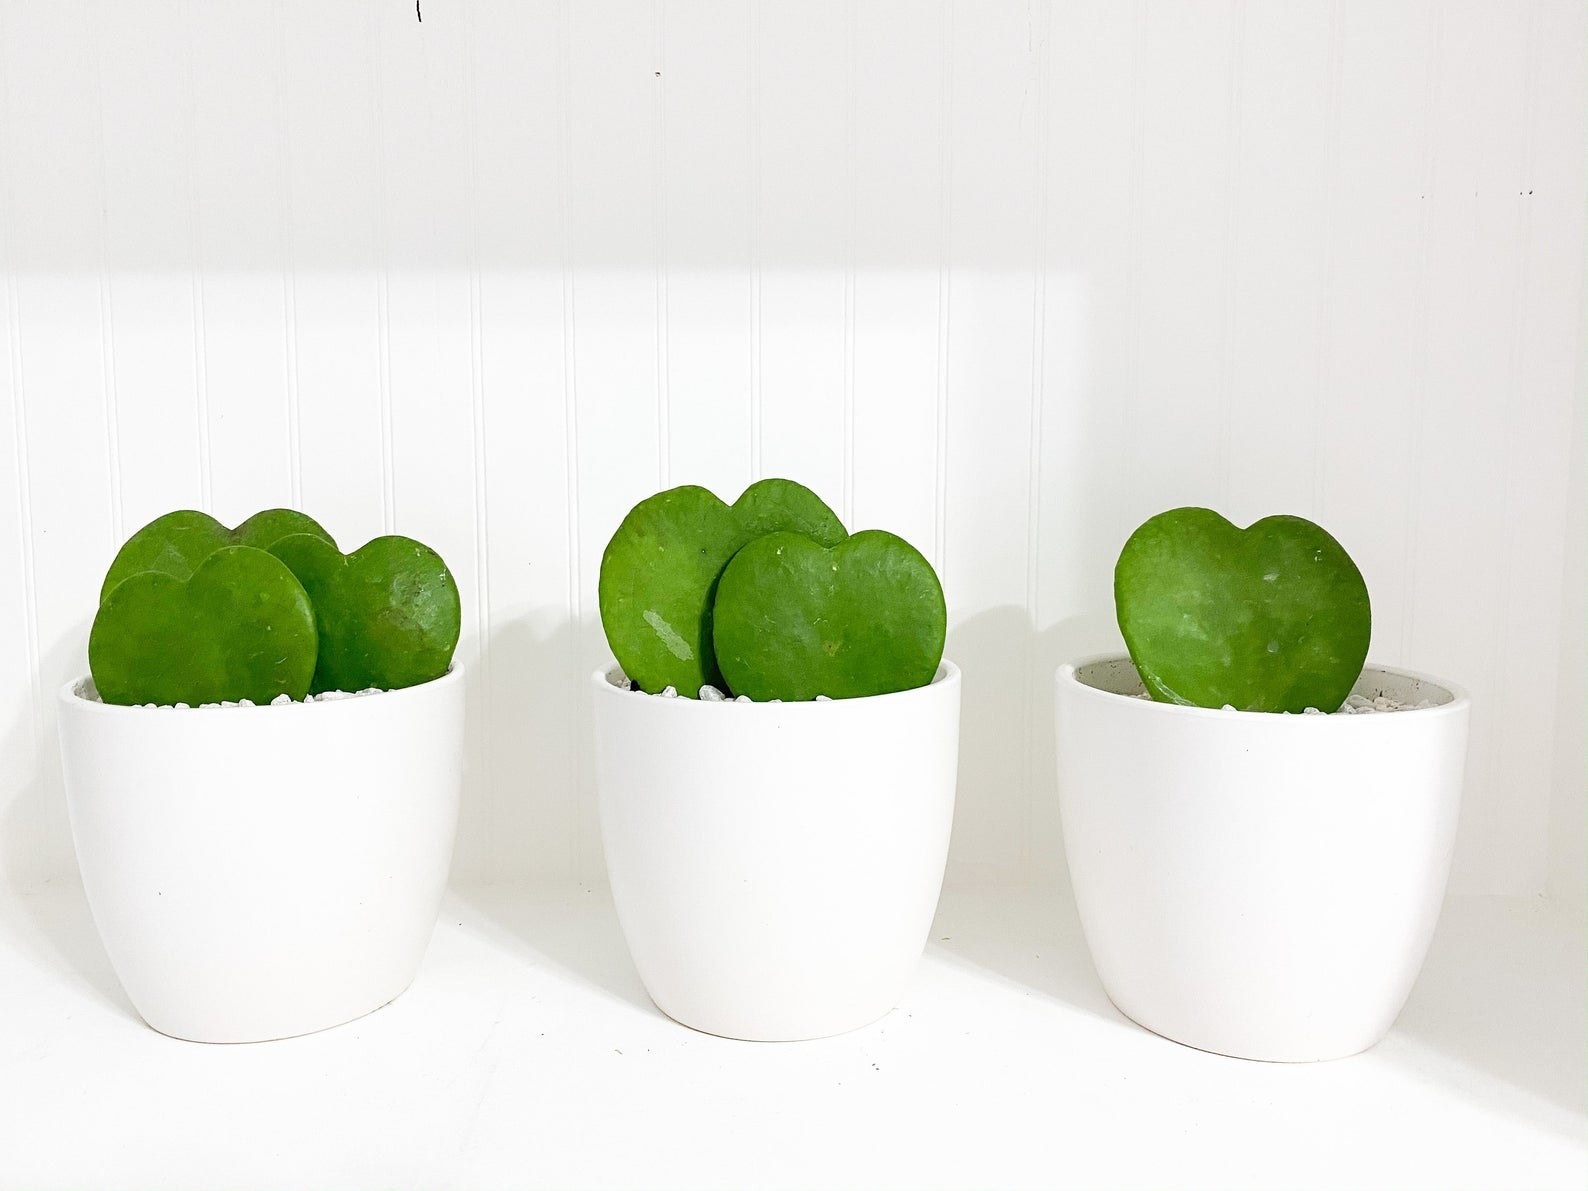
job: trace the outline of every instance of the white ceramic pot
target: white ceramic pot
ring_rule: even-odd
[[[656,1006],[676,1021],[711,1034],[751,1040],[792,1040],[830,1036],[869,1024],[894,1008],[918,964],[936,908],[949,844],[957,773],[960,673],[945,661],[930,685],[906,692],[827,702],[737,704],[653,697],[620,689],[616,667],[594,673],[596,769],[604,847],[615,905],[635,966]]]
[[[463,754],[464,688],[460,666],[421,686],[328,702],[239,708],[157,709],[105,705],[93,697],[89,679],[67,685],[60,694],[60,736],[72,832],[90,907],[111,961],[134,1007],[155,1030],[205,1043],[259,1041],[308,1033],[358,1018],[395,998],[411,983],[429,941],[447,878],[459,804]]]
[[[1063,835],[1079,914],[1096,969],[1109,996],[1125,1015],[1156,1033],[1197,1048],[1233,1056],[1278,1061],[1312,1061],[1353,1055],[1375,1044],[1388,1031],[1409,993],[1427,950],[1442,902],[1455,834],[1464,765],[1469,703],[1463,691],[1438,679],[1369,665],[1354,690],[1434,707],[1352,715],[1285,715],[1183,707],[1130,697],[1143,689],[1129,658],[1115,655],[1061,667],[1057,674],[1057,760]]]

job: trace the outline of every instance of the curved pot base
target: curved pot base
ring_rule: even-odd
[[[893,1003],[879,1012],[869,1013],[862,1018],[850,1018],[843,1024],[810,1025],[780,1030],[749,1027],[733,1027],[724,1023],[713,1029],[710,1025],[689,1020],[685,1016],[672,1012],[653,997],[652,1001],[658,1010],[671,1020],[685,1027],[700,1033],[731,1040],[767,1043],[772,1044],[790,1042],[812,1041],[846,1035],[872,1026],[889,1016],[897,1006]]]
[[[399,991],[368,1008],[362,1009],[345,1016],[338,1014],[321,1015],[316,1018],[316,1024],[300,1029],[289,1026],[268,1027],[236,1036],[202,1036],[193,1031],[183,1032],[182,1027],[164,1028],[139,1009],[139,1015],[149,1027],[158,1033],[176,1040],[211,1045],[244,1045],[306,1037],[349,1024],[370,1016],[392,1004],[409,990],[413,983],[411,979]],[[333,1016],[337,1020],[320,1020],[326,1016]]]
[[[1291,1065],[1302,1065],[1321,1062],[1331,1062],[1361,1054],[1377,1045],[1388,1032],[1388,1027],[1365,1043],[1345,1048],[1337,1048],[1325,1053],[1255,1053],[1249,1048],[1233,1045],[1202,1044],[1153,1026],[1125,1009],[1105,987],[1105,994],[1116,1010],[1130,1022],[1145,1031],[1172,1043],[1205,1053],[1236,1060]]]
[[[108,956],[134,1008],[151,1027],[169,1036],[203,1042],[248,1042],[298,1036],[355,1020],[394,1000],[412,983],[427,948],[447,879],[461,790],[465,688],[460,667],[421,686],[320,703],[178,709],[114,706],[99,703],[85,680],[61,690],[60,735],[68,810],[87,900]]]
[[[1275,1062],[1316,1062],[1361,1053],[1386,1035],[1411,991],[1437,923],[1453,848],[1464,762],[1469,702],[1457,687],[1433,678],[1375,665],[1366,666],[1355,691],[1397,699],[1407,710],[1349,715],[1289,715],[1179,706],[1137,698],[1141,683],[1127,657],[1117,655],[1060,667],[1056,679],[1056,740],[1061,820],[1078,917],[1102,985],[1124,1015],[1158,1035],[1213,1054]]]

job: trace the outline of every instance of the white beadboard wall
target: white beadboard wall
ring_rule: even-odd
[[[13,887],[73,871],[54,738],[56,688],[81,670],[99,579],[120,539],[164,510],[201,507],[230,522],[273,504],[305,507],[350,547],[385,531],[419,536],[444,552],[464,589],[472,749],[456,875],[600,879],[585,682],[605,653],[593,599],[601,546],[631,503],[665,485],[702,482],[730,498],[758,475],[796,476],[825,494],[853,527],[892,527],[939,564],[951,607],[950,653],[966,670],[962,779],[953,855],[958,879],[1055,879],[1063,869],[1051,770],[1051,672],[1063,658],[1114,647],[1110,566],[1129,530],[1160,508],[1207,503],[1243,523],[1277,511],[1317,518],[1354,552],[1375,596],[1374,657],[1461,680],[1477,699],[1456,888],[1581,895],[1584,858],[1583,410],[1588,184],[1588,23],[1580,0],[1007,2],[431,0],[393,0],[0,0],[0,815],[0,867]]]

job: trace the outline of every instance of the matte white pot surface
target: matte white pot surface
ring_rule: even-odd
[[[109,957],[134,1007],[154,1029],[176,1037],[205,1042],[259,1041],[308,1033],[358,1018],[395,998],[411,983],[429,941],[447,877],[459,805],[463,754],[464,690],[461,666],[440,679],[402,690],[321,703],[231,708],[159,709],[102,705],[85,678],[60,692],[60,738],[72,832],[89,903]]]
[[[936,907],[949,845],[957,771],[960,680],[958,668],[945,661],[931,684],[915,690],[867,698],[818,702],[737,704],[653,697],[620,689],[615,666],[594,673],[596,771],[604,845],[614,901],[634,963],[652,999],[669,1017],[704,1032],[741,1039],[790,1040],[829,1036],[867,1025],[895,1007],[921,957]]]
[[[1435,707],[1355,715],[1283,715],[1182,707],[1130,697],[1142,687],[1128,657],[1116,655],[1063,666],[1057,671],[1057,764],[1064,842],[1081,922],[1100,978],[1118,1009],[1148,1029],[1193,1047],[1244,1058],[1307,1062],[1355,1054],[1382,1039],[1402,1007],[1420,969],[1439,914],[1454,841],[1464,767],[1469,701],[1458,687],[1423,676],[1369,664],[1355,690]]]

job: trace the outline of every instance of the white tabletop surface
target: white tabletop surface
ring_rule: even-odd
[[[1066,895],[1051,889],[948,890],[924,962],[904,1002],[882,1022],[838,1039],[794,1044],[744,1044],[699,1034],[667,1020],[649,1002],[629,962],[605,888],[467,887],[450,892],[427,960],[407,994],[361,1021],[303,1038],[255,1045],[207,1046],[170,1040],[143,1026],[121,992],[75,885],[0,897],[0,1188],[11,1189],[444,1188],[736,1188],[1089,1188],[1425,1188],[1582,1189],[1588,1185],[1588,957],[1582,924],[1542,901],[1453,899],[1423,975],[1393,1034],[1365,1056],[1297,1067],[1230,1060],[1181,1047],[1134,1026],[1111,1007],[1097,982]]]

